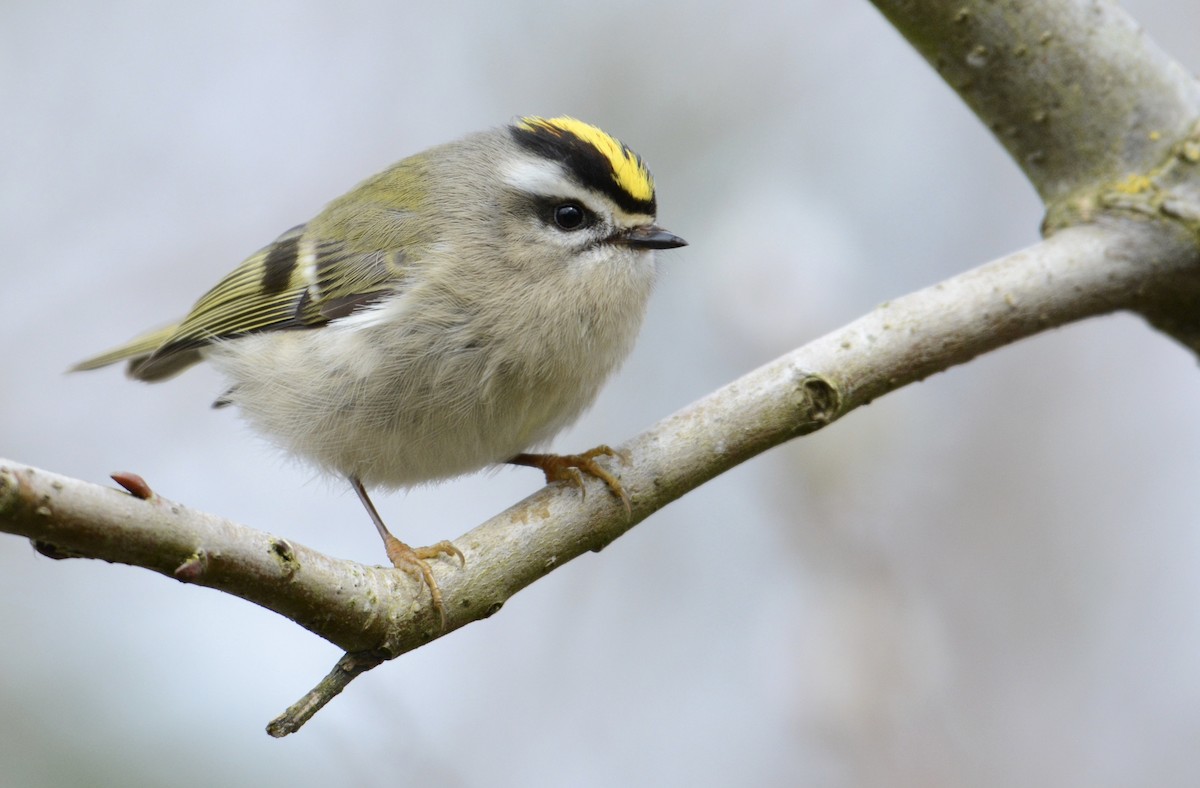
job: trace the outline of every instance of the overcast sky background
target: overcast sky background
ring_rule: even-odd
[[[1200,377],[1194,357],[1132,316],[1113,316],[1032,338],[887,397],[819,434],[771,452],[691,493],[597,555],[587,555],[515,597],[501,613],[363,676],[297,735],[276,742],[262,728],[332,667],[338,650],[268,611],[142,570],[90,561],[49,562],[16,537],[0,537],[0,767],[9,785],[690,785],[1193,785],[1200,770]],[[729,380],[893,298],[1037,241],[1041,210],[1033,191],[984,128],[867,2],[634,3],[568,4],[25,2],[0,4],[0,321],[7,361],[0,376],[0,455],[99,483],[114,469],[140,472],[160,494],[345,558],[380,563],[379,540],[352,493],[285,459],[226,411],[208,409],[222,382],[205,368],[158,387],[131,383],[116,370],[65,376],[69,364],[176,317],[240,260],[377,169],[429,145],[524,114],[575,114],[614,133],[645,157],[657,177],[661,222],[692,245],[661,256],[663,274],[636,351],[591,412],[554,444],[561,452],[618,442]],[[393,529],[413,544],[454,537],[538,487],[536,471],[509,469],[377,499]],[[1192,72],[1200,71],[1200,5],[1172,0],[1132,0],[1123,5]]]

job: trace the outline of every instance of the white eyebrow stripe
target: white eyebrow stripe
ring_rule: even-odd
[[[532,194],[544,196],[556,196],[592,199],[592,193],[568,178],[559,163],[522,157],[505,163],[502,169],[502,176],[505,182],[516,189]]]
[[[583,187],[566,176],[561,165],[556,162],[526,158],[522,157],[505,163],[501,169],[502,178],[511,187],[527,193],[542,196],[575,199],[594,209],[600,206],[621,226],[635,226],[651,223],[654,217],[643,214],[625,212],[605,195]]]

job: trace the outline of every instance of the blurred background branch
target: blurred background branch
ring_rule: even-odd
[[[1178,144],[1194,131],[1200,112],[1200,90],[1194,77],[1156,45],[1129,14],[1111,0],[963,0],[871,0],[983,122],[1033,184],[1053,215],[1052,228],[1071,223],[1065,212],[1072,207],[1077,220],[1093,215],[1097,191],[1124,180],[1129,174],[1154,172],[1178,153]]]

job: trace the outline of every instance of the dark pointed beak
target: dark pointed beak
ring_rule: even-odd
[[[630,229],[617,237],[619,241],[631,247],[642,249],[668,249],[686,246],[687,242],[683,239],[655,225],[645,225]]]

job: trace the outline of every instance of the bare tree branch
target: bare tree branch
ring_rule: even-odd
[[[986,121],[1047,200],[1047,241],[878,307],[852,323],[761,367],[664,420],[619,448],[627,461],[612,463],[630,497],[631,513],[599,483],[589,483],[583,498],[571,487],[547,487],[455,540],[467,563],[433,562],[446,603],[447,632],[493,614],[516,592],[586,551],[599,549],[680,496],[745,460],[792,438],[812,432],[884,394],[1027,336],[1093,315],[1132,309],[1200,353],[1200,101],[1195,83],[1149,42],[1114,3],[1071,0],[923,2],[876,0],[877,5]],[[283,614],[348,652],[329,676],[268,728],[274,736],[293,732],[360,673],[441,635],[427,594],[403,572],[335,560],[291,542],[162,499],[127,477],[120,478],[130,495],[0,459],[0,530],[29,537],[54,555],[94,557],[137,565],[189,582],[223,590]]]
[[[1099,215],[1128,212],[1177,224],[1195,240],[1200,237],[1200,84],[1157,46],[1117,4],[1109,0],[965,0],[871,0],[991,130],[1038,191],[1047,207],[1045,232],[1095,221]],[[1146,292],[1138,308],[1152,324],[1200,354],[1200,280],[1190,275],[1156,292]]]
[[[582,499],[571,486],[545,489],[455,540],[468,560],[464,570],[435,564],[447,607],[448,631],[493,614],[516,592],[585,551],[600,549],[652,513],[724,471],[780,443],[815,430],[886,393],[1031,334],[1089,316],[1134,306],[1142,289],[1193,275],[1196,255],[1180,233],[1165,233],[1146,222],[1128,222],[1116,227],[1092,226],[1068,229],[1031,248],[884,305],[851,324],[754,371],[666,419],[620,448],[629,461],[621,467],[621,480],[631,497],[632,515],[597,482]],[[359,672],[441,636],[428,598],[405,573],[333,559],[305,547],[151,495],[147,499],[0,460],[0,528],[55,547],[61,554],[91,557],[142,566],[184,581],[217,588],[279,612],[349,652],[359,669],[337,673],[345,680],[320,684],[314,693],[325,703]],[[309,697],[301,723],[321,704]],[[285,734],[299,725],[279,723],[272,729]],[[1147,273],[1146,258],[1159,261]]]

